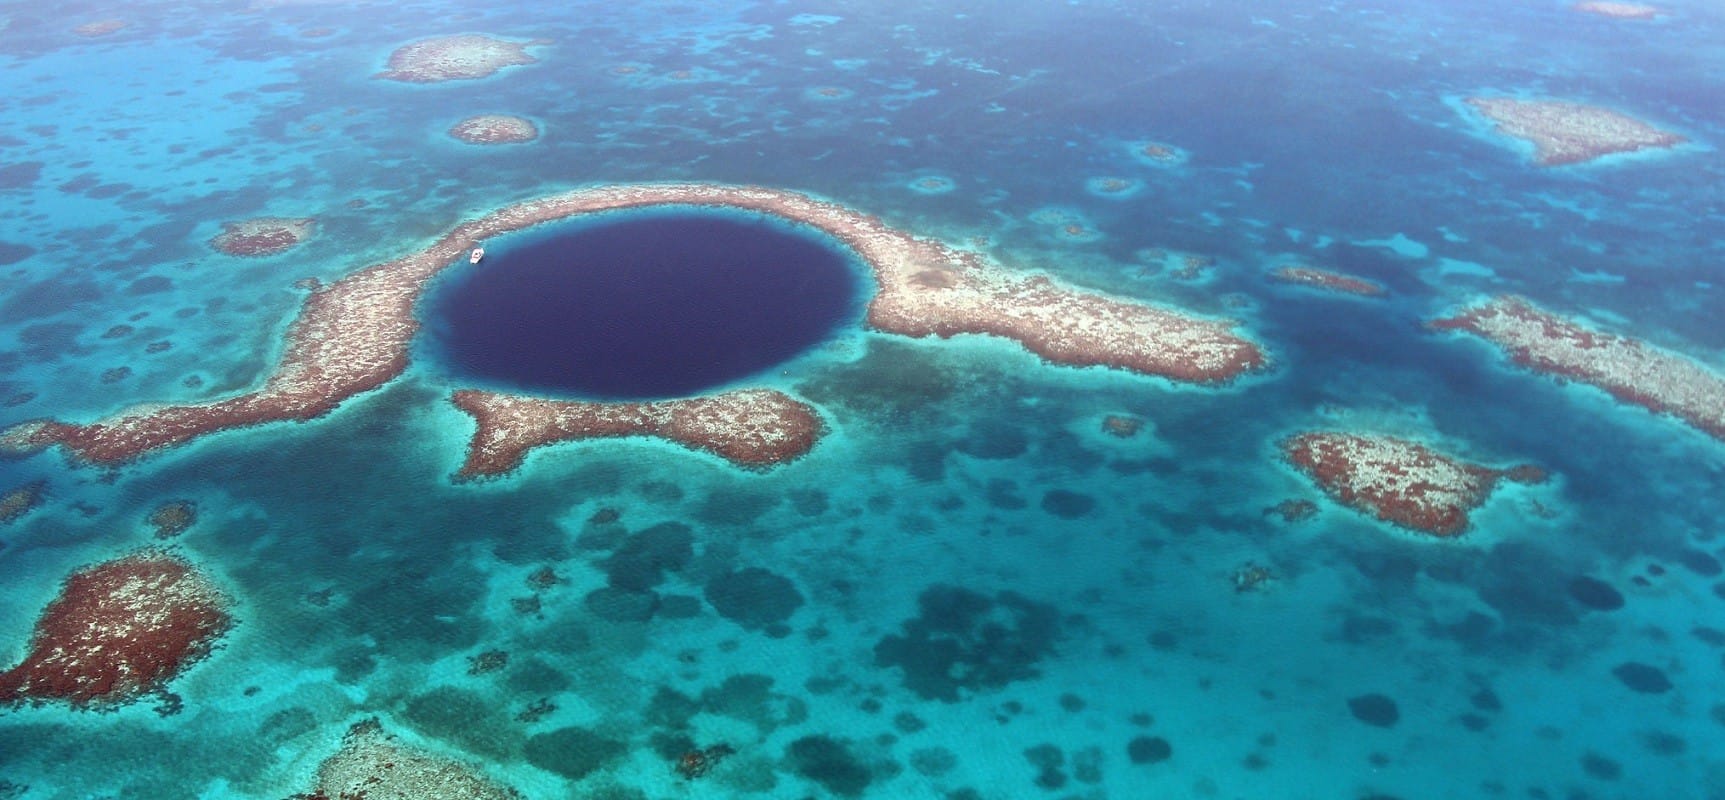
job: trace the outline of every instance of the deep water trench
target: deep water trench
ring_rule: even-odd
[[[442,275],[420,305],[424,331],[420,351],[451,375],[476,387],[603,400],[686,397],[766,374],[861,320],[865,265],[846,245],[806,226],[751,212],[671,206],[606,213],[547,225],[486,242],[486,255],[478,265],[454,265]]]

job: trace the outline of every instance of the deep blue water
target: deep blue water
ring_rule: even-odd
[[[842,245],[759,218],[700,211],[652,212],[617,215],[597,223],[576,223],[571,231],[538,235],[516,246],[492,245],[481,264],[460,271],[426,302],[437,347],[457,377],[506,388],[610,399],[677,397],[735,382],[767,370],[830,338],[836,327],[857,318],[859,280],[855,258]]]
[[[0,670],[16,662],[59,582],[80,566],[158,545],[194,559],[240,600],[237,628],[215,655],[171,683],[180,711],[152,699],[103,715],[56,707],[0,709],[0,799],[279,798],[306,791],[350,724],[374,716],[406,744],[471,765],[533,798],[1403,798],[1724,798],[1725,446],[1683,424],[1511,366],[1495,348],[1424,325],[1459,304],[1507,291],[1725,368],[1724,13],[1710,0],[1672,0],[1652,23],[1580,16],[1567,0],[1344,0],[1340,2],[756,2],[299,4],[213,0],[109,7],[0,3],[0,425],[46,416],[83,423],[138,403],[221,400],[264,381],[306,293],[299,279],[333,280],[424,247],[464,219],[551,192],[627,181],[715,181],[807,191],[1000,263],[1130,299],[1237,319],[1272,355],[1267,373],[1215,389],[1044,363],[1007,341],[896,338],[864,327],[865,280],[847,253],[809,232],[743,215],[627,214],[499,237],[481,269],[453,266],[418,308],[426,325],[405,375],[317,420],[223,433],[110,471],[67,462],[58,452],[0,461],[0,492],[43,480],[42,505],[0,529]],[[488,322],[540,323],[500,352],[566,357],[621,332],[583,364],[537,367],[547,395],[659,396],[771,385],[816,407],[826,435],[804,459],[758,473],[656,441],[612,440],[548,446],[501,480],[452,481],[474,425],[448,402],[451,391],[532,381],[460,365],[445,302]],[[1427,542],[1336,505],[1275,459],[1279,437],[1320,427],[1418,437],[1490,466],[1539,463],[1550,484],[1499,489],[1460,541]],[[1662,155],[1544,170],[1456,109],[1475,92],[1549,97],[1609,105],[1690,137],[1691,145]],[[476,81],[414,87],[371,79],[398,45],[455,32],[544,41],[534,63]],[[317,218],[316,236],[284,256],[225,259],[205,245],[223,221],[264,215]],[[1390,287],[1382,301],[1336,297],[1269,281],[1268,271],[1292,261],[1354,273]],[[532,144],[476,148],[449,139],[450,125],[477,112],[530,116],[543,134]],[[165,546],[143,520],[164,500],[196,501],[200,521]],[[724,742],[738,753],[692,784],[668,768],[682,751]],[[1198,281],[1164,271],[1151,248],[1213,257]],[[1316,502],[1314,519],[1287,525],[1265,510],[1290,498]],[[1179,147],[1184,163],[1157,167],[1133,156],[1145,141]],[[1236,593],[1231,576],[1249,564],[1275,573],[1262,592]],[[651,365],[656,384],[569,385],[561,379],[636,376]],[[113,14],[129,25],[93,40],[70,29]],[[731,260],[738,239],[799,256]],[[1116,413],[1143,421],[1131,439],[1102,432]],[[1055,218],[1081,220],[1095,236],[1064,239]],[[470,675],[476,657],[505,651],[504,668]],[[736,235],[663,236],[669,226],[713,227]],[[699,336],[672,328],[729,309]],[[1088,188],[1111,177],[1136,188],[1108,196]],[[535,589],[528,577],[549,566],[563,582]]]

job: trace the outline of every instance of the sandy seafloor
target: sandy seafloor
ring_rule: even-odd
[[[472,423],[446,401],[454,384],[429,361],[319,420],[216,435],[111,472],[69,464],[58,452],[0,463],[0,490],[45,479],[45,505],[0,530],[0,664],[21,658],[35,618],[70,571],[153,543],[143,517],[165,499],[195,500],[201,519],[173,544],[237,596],[239,623],[214,655],[171,684],[184,708],[162,717],[149,701],[99,715],[53,706],[0,710],[0,797],[279,798],[303,790],[351,723],[374,715],[404,741],[465,761],[532,798],[1725,797],[1725,584],[1720,578],[1725,446],[1682,424],[1516,368],[1480,340],[1428,333],[1422,321],[1489,294],[1509,291],[1724,368],[1724,11],[1700,0],[1671,0],[1654,22],[1584,17],[1560,2],[792,2],[778,3],[256,3],[0,4],[0,397],[35,396],[0,412],[0,424],[45,416],[84,422],[136,402],[219,398],[261,381],[302,298],[296,279],[330,280],[421,247],[461,220],[517,200],[584,185],[659,180],[753,183],[813,193],[1083,287],[1235,318],[1272,353],[1274,369],[1221,389],[1045,364],[1008,341],[913,341],[852,327],[761,381],[817,405],[831,431],[805,459],[761,475],[652,440],[574,443],[535,452],[517,475],[476,485],[451,482]],[[1486,464],[1540,463],[1552,481],[1500,489],[1459,541],[1427,541],[1336,506],[1275,457],[1278,437],[1318,426],[1415,436]],[[1456,110],[1459,98],[1484,91],[1608,104],[1690,137],[1672,152],[1548,170]],[[488,79],[420,87],[371,79],[399,44],[457,32],[546,41],[535,63]],[[647,621],[605,619],[588,600],[631,537],[664,522],[691,550],[657,585],[661,610]],[[750,567],[781,575],[801,601],[778,629],[739,625],[702,598],[715,578]],[[285,256],[226,258],[206,246],[224,219],[316,216],[317,235]],[[1382,281],[1386,300],[1347,299],[1270,282],[1267,270],[1295,261]],[[464,115],[521,113],[542,127],[533,144],[474,148],[444,134]],[[665,755],[682,740],[738,750],[704,778],[679,782]],[[908,631],[934,631],[909,651],[962,656],[939,676],[876,660]],[[1614,612],[1587,609],[1567,589],[1582,574],[1611,583],[1627,600]],[[1215,258],[1199,281],[1146,262],[1150,247]],[[1670,690],[1638,693],[1613,674],[1626,661],[1662,670]],[[546,564],[564,578],[530,615],[511,606]],[[1387,728],[1355,719],[1349,699],[1389,696],[1400,714]],[[1314,519],[1287,525],[1263,510],[1290,497],[1317,501]],[[565,745],[582,732],[622,745],[594,765]],[[1277,575],[1260,592],[1236,593],[1230,576],[1249,562]],[[1133,157],[1152,140],[1185,153],[1172,167]],[[469,676],[469,657],[506,650],[505,669]],[[1109,413],[1145,421],[1134,438],[1103,434]],[[129,24],[93,40],[70,29],[113,16]],[[532,723],[514,717],[543,697],[557,709]],[[1113,196],[1086,188],[1112,176],[1136,187]],[[1078,219],[1089,233],[1067,238],[1049,219]]]

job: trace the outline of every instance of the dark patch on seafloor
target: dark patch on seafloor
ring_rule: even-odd
[[[792,231],[779,222],[696,210],[669,212],[657,209],[591,223],[580,221],[568,232],[495,249],[479,266],[458,271],[428,297],[426,307],[437,355],[460,377],[509,388],[609,399],[632,399],[686,396],[762,373],[822,342],[856,313],[859,283],[853,255],[830,242]]]
[[[906,687],[923,698],[956,703],[963,693],[976,693],[1039,675],[1038,662],[1051,653],[1059,631],[1059,614],[1054,607],[1030,600],[1013,592],[1002,592],[994,598],[960,587],[935,584],[919,595],[919,616],[904,623],[903,633],[885,636],[873,649],[878,666],[896,666],[902,669]]]

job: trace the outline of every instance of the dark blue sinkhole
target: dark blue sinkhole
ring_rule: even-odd
[[[424,312],[430,354],[461,379],[489,387],[601,399],[643,399],[687,396],[761,374],[810,349],[859,316],[857,255],[836,240],[794,224],[759,214],[680,207],[609,213],[491,241],[480,265],[453,267],[426,298]]]

